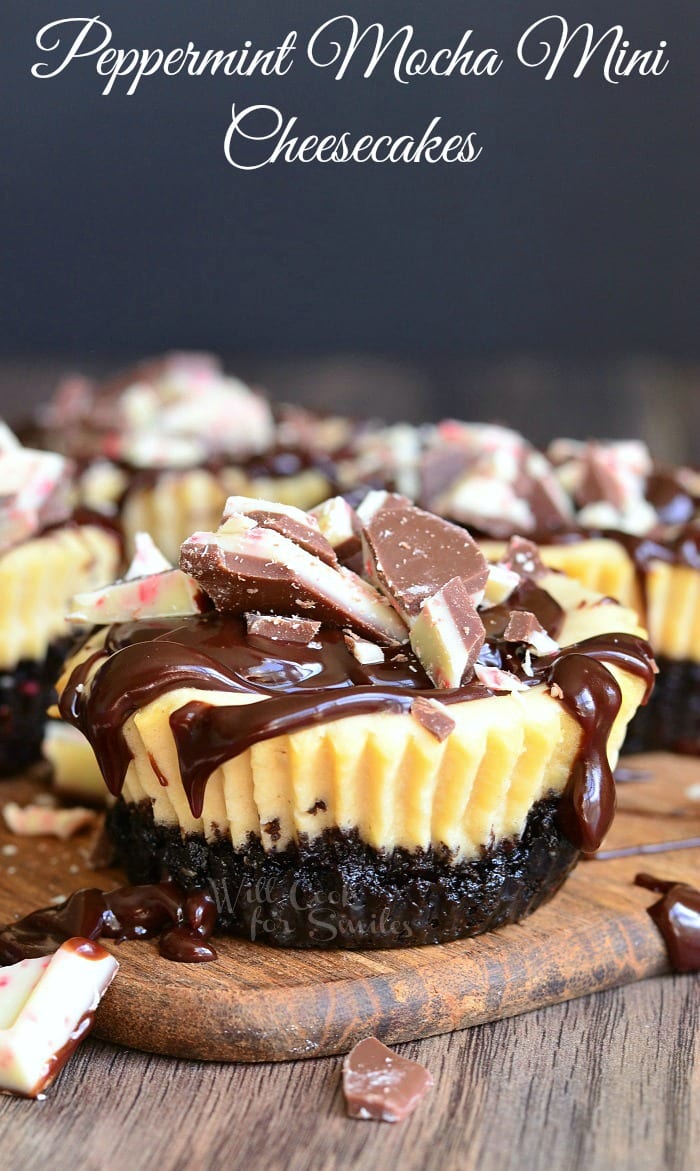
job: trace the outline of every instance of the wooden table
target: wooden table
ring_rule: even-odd
[[[274,1065],[207,1065],[139,1054],[96,1042],[86,1042],[43,1103],[0,1098],[0,1167],[9,1171],[47,1166],[53,1171],[98,1171],[115,1168],[196,1171],[200,1168],[285,1168],[294,1171],[337,1168],[425,1168],[491,1171],[688,1171],[697,1167],[700,1147],[700,989],[697,976],[658,978],[488,1025],[403,1046],[400,1051],[427,1064],[436,1079],[434,1091],[407,1122],[394,1125],[347,1120],[339,1087],[338,1058]]]

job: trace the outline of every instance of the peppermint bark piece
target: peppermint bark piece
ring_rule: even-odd
[[[293,506],[278,504],[259,499],[239,496],[230,496],[226,502],[220,532],[237,531],[239,518],[246,517],[257,526],[271,529],[292,541],[300,547],[330,566],[338,567],[338,560],[335,550],[320,529],[317,518],[313,515]]]
[[[3,815],[8,828],[12,833],[21,836],[54,836],[62,840],[66,840],[81,830],[93,825],[96,817],[95,811],[84,807],[78,807],[57,809],[36,804],[31,804],[21,807],[17,802],[6,802],[3,808]]]
[[[173,566],[155,544],[150,534],[143,532],[137,532],[134,537],[135,553],[133,558],[123,579],[128,581],[149,576],[170,570]]]
[[[105,948],[90,940],[73,938],[64,943],[54,955],[25,960],[0,970],[0,1088],[26,1097],[37,1098],[60,1071],[78,1044],[90,1031],[97,1006],[120,966]]]
[[[359,1042],[343,1060],[343,1089],[350,1118],[395,1122],[403,1120],[414,1110],[433,1084],[433,1079],[428,1070],[417,1062],[402,1057],[384,1045],[376,1037],[369,1037]]]
[[[359,573],[362,568],[362,552],[361,525],[355,511],[343,497],[337,496],[324,501],[310,512],[316,518],[320,531],[333,548],[340,563]]]
[[[239,614],[251,611],[293,617],[300,616],[347,628],[385,645],[405,642],[408,631],[398,615],[373,587],[344,567],[335,568],[320,560],[288,538],[269,528],[256,526],[238,532],[196,533],[182,545],[180,563],[183,570],[197,580],[219,610]]]
[[[275,616],[252,613],[245,613],[247,634],[254,636],[303,645],[307,645],[314,639],[320,628],[321,623],[304,618]]]
[[[527,578],[536,579],[550,572],[541,560],[539,546],[528,539],[518,536],[513,536],[510,540],[501,564],[505,568],[518,575],[520,579]]]
[[[490,571],[484,556],[474,540],[465,530],[413,505],[404,497],[387,493],[371,493],[357,511],[363,526],[363,545],[366,571],[371,579],[388,598],[409,625],[418,619],[423,603],[455,578],[461,578],[468,595],[480,601]]]
[[[462,578],[453,578],[424,603],[412,627],[410,637],[411,646],[434,685],[441,688],[456,688],[468,680],[485,639],[485,630],[468,587]]]
[[[196,615],[206,609],[208,604],[200,588],[194,580],[178,569],[170,569],[150,576],[121,581],[98,590],[75,595],[72,600],[68,620],[76,624],[103,625],[145,618]]]
[[[413,717],[440,742],[444,741],[455,729],[456,723],[446,706],[438,701],[420,695],[413,702],[410,710]]]
[[[511,614],[503,635],[505,640],[511,642],[521,642],[527,644],[539,655],[546,655],[554,653],[559,650],[559,644],[549,636],[534,613],[526,610],[514,610]]]

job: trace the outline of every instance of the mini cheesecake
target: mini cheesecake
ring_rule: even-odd
[[[241,497],[229,499],[218,530],[196,533],[182,545],[180,565],[76,598],[72,618],[95,628],[67,666],[59,686],[61,714],[89,738],[115,803],[108,824],[131,881],[148,882],[166,872],[185,888],[210,887],[216,900],[221,928],[275,945],[359,947],[407,946],[447,941],[521,919],[557,891],[581,853],[597,849],[615,811],[612,769],[629,720],[652,688],[654,661],[635,613],[542,566],[535,545],[514,540],[499,564],[490,565],[467,531],[419,508],[400,495],[374,491],[355,512],[344,502],[330,502],[315,514]]]
[[[139,364],[99,385],[79,377],[66,378],[42,414],[33,434],[40,446],[63,452],[78,463],[81,504],[114,518],[122,528],[126,550],[131,555],[137,532],[148,531],[170,559],[177,560],[180,544],[194,529],[216,526],[228,495],[248,493],[308,508],[322,500],[331,491],[331,454],[346,444],[356,425],[347,419],[318,417],[299,408],[273,409],[264,396],[223,371],[219,360],[207,354],[176,353]]]
[[[53,687],[71,640],[66,619],[67,604],[75,591],[93,588],[112,579],[118,566],[119,544],[114,534],[97,525],[72,522],[72,477],[70,464],[62,456],[23,448],[8,429],[0,424],[0,776],[16,773],[39,759],[47,709],[54,697]]]

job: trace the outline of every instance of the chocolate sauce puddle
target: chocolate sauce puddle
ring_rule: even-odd
[[[0,965],[13,964],[23,959],[51,954],[67,940],[76,937],[91,941],[103,936],[119,941],[159,937],[159,952],[164,958],[183,963],[208,962],[217,959],[217,954],[209,939],[215,928],[217,916],[213,898],[209,893],[199,890],[187,892],[167,878],[163,882],[136,886],[124,886],[109,892],[88,888],[77,891],[62,904],[35,911],[0,931]]]
[[[679,973],[700,971],[700,890],[690,885],[670,880],[663,880],[646,873],[639,873],[634,879],[636,885],[661,894],[662,898],[648,908],[648,912],[664,938],[673,970]]]
[[[185,791],[194,817],[201,816],[207,780],[214,770],[262,740],[350,715],[409,711],[414,698],[421,695],[451,704],[495,695],[476,681],[456,689],[436,691],[409,647],[389,648],[381,664],[360,664],[348,650],[341,630],[323,626],[311,645],[290,644],[247,635],[244,620],[229,614],[212,613],[192,618],[125,623],[109,628],[104,650],[74,672],[61,698],[61,715],[82,730],[94,748],[110,792],[119,795],[131,757],[123,727],[135,712],[160,696],[179,688],[228,692],[243,701],[220,707],[194,699],[170,716]],[[507,614],[493,607],[486,655],[489,661],[515,673],[526,686],[555,685],[555,693],[582,727],[581,744],[562,803],[563,828],[574,845],[586,851],[596,850],[609,826],[615,808],[615,785],[607,757],[607,741],[621,702],[620,688],[604,663],[612,663],[645,681],[645,703],[653,683],[654,666],[649,644],[630,634],[608,634],[590,638],[546,658],[533,659],[525,671],[525,648],[506,643],[502,636]],[[550,633],[559,632],[561,609],[541,588],[525,582],[515,603],[534,612]],[[99,657],[104,659],[89,687],[84,686]]]

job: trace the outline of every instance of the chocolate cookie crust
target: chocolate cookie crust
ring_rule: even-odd
[[[531,808],[522,835],[483,849],[479,858],[453,862],[447,849],[378,851],[361,840],[357,832],[332,829],[275,852],[268,852],[252,834],[243,850],[236,850],[225,837],[209,843],[200,835],[182,836],[178,828],[161,826],[154,821],[150,804],[129,805],[120,799],[108,815],[109,827],[131,883],[156,882],[165,870],[183,888],[208,888],[217,902],[218,929],[275,946],[334,948],[382,948],[438,944],[477,934],[524,918],[556,893],[577,861],[580,852],[567,840],[558,824],[559,797],[541,799]]]
[[[56,699],[54,686],[66,654],[71,644],[72,639],[56,639],[50,646],[44,660],[24,659],[10,670],[0,671],[0,777],[7,777],[18,773],[40,759],[47,709]]]
[[[624,746],[624,753],[662,750],[696,755],[700,754],[700,663],[689,660],[676,661],[664,656],[657,656],[659,672],[650,701],[646,707],[639,708],[630,724]]]

